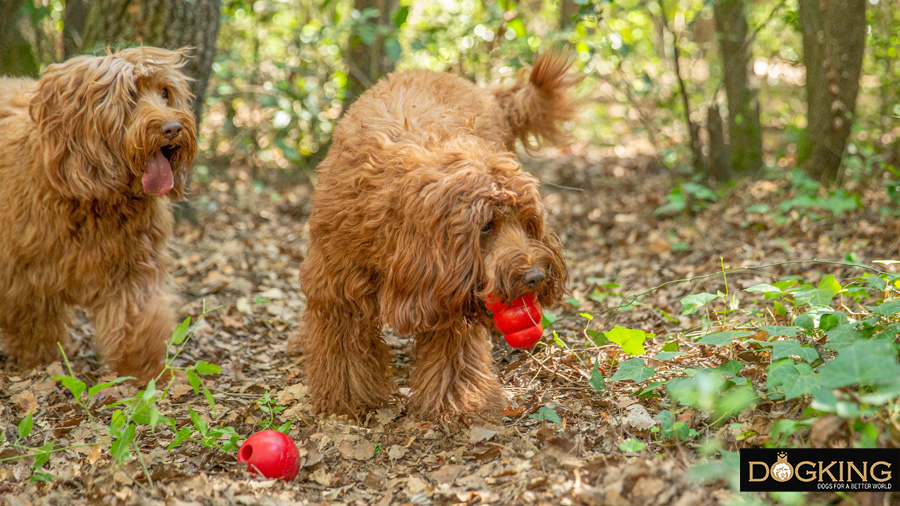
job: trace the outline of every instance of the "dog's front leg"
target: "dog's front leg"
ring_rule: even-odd
[[[382,338],[374,299],[364,299],[366,303],[361,305],[331,297],[320,296],[324,291],[311,286],[306,288],[308,296],[302,331],[304,352],[306,357],[305,369],[314,409],[320,412],[357,416],[367,409],[380,406],[395,388],[389,369],[390,354],[389,348]]]
[[[68,355],[72,350],[67,324],[71,316],[71,310],[59,297],[28,292],[9,297],[13,292],[7,291],[8,300],[0,301],[0,334],[6,343],[6,350],[22,369],[29,369],[61,358],[57,342],[62,345]]]
[[[133,291],[122,290],[104,298],[93,305],[92,310],[96,347],[103,361],[122,376],[134,376],[141,382],[146,382],[155,377],[163,367],[166,343],[175,327],[175,321],[172,300],[167,293],[159,289],[152,289],[145,291],[137,289]]]
[[[506,403],[492,360],[488,331],[477,322],[465,321],[444,331],[423,333],[416,336],[415,351],[415,367],[410,377],[411,391],[410,410],[423,418],[432,419],[454,414],[467,415],[472,414],[490,418],[498,417]]]

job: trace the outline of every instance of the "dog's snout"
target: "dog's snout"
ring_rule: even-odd
[[[166,121],[160,128],[161,133],[169,140],[174,140],[181,132],[183,128],[182,124],[177,121]]]
[[[539,269],[533,266],[531,269],[524,274],[523,279],[526,286],[529,290],[535,290],[541,286],[543,282],[546,278],[545,274]]]

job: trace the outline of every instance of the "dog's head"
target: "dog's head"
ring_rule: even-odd
[[[30,104],[30,114],[38,129],[47,176],[54,187],[67,197],[90,200],[106,200],[115,196],[169,195],[172,199],[183,199],[186,179],[196,150],[196,126],[190,106],[191,95],[187,77],[179,70],[184,64],[184,51],[173,51],[151,47],[137,47],[101,56],[81,56],[49,67],[39,82]]]
[[[549,305],[558,301],[564,293],[568,275],[561,244],[556,236],[547,230],[537,179],[523,171],[512,153],[484,151],[477,146],[462,146],[461,151],[445,151],[438,156],[444,168],[440,170],[416,169],[416,183],[403,188],[397,202],[404,217],[394,236],[397,243],[380,298],[382,318],[401,334],[438,330],[457,324],[461,318],[476,318],[485,315],[483,302],[488,293],[506,302],[535,292],[542,304]]]

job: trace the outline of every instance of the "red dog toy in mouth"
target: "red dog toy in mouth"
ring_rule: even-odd
[[[247,471],[260,474],[268,478],[281,478],[287,481],[291,480],[298,474],[300,467],[300,461],[299,452],[293,440],[283,433],[273,430],[265,430],[250,436],[241,446],[238,456],[238,462],[247,462]]]
[[[485,299],[485,307],[493,313],[493,321],[498,330],[502,332],[507,343],[512,347],[518,349],[531,349],[541,338],[543,333],[542,316],[542,309],[535,294],[528,294],[507,304],[499,301],[492,301],[493,292]]]

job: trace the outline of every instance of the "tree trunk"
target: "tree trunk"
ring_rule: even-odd
[[[729,156],[728,147],[725,142],[723,123],[719,108],[717,104],[711,104],[707,109],[707,120],[706,127],[709,141],[708,172],[708,179],[712,182],[722,182],[730,180],[733,176],[733,170]]]
[[[73,24],[68,35],[64,35],[64,41],[77,48],[76,53],[84,53],[107,46],[142,44],[173,49],[191,47],[190,58],[183,71],[193,79],[191,86],[194,97],[194,114],[199,124],[207,84],[215,52],[216,38],[219,26],[220,0],[97,0],[90,2],[79,0],[75,2],[91,5],[87,13],[76,11],[65,11],[65,19],[71,19]]]
[[[35,76],[39,70],[32,47],[23,36],[16,25],[16,21],[22,18],[16,15],[25,0],[0,0],[0,75],[20,76],[24,75]]]
[[[807,112],[808,125],[805,140],[800,150],[800,162],[811,176],[825,182],[833,182],[838,179],[841,162],[854,118],[867,27],[865,9],[867,0],[843,0],[838,2],[822,0],[799,0],[799,18],[803,42],[803,57],[806,68]]]
[[[354,8],[362,13],[367,9],[374,9],[378,11],[378,15],[364,23],[356,24],[350,39],[350,48],[346,54],[349,82],[345,103],[350,104],[383,76],[394,69],[394,61],[385,54],[385,36],[379,33],[379,27],[389,26],[392,22],[390,15],[398,4],[398,0],[353,0]]]
[[[568,29],[574,26],[575,22],[575,17],[579,11],[578,5],[572,0],[562,0],[559,2],[560,10],[559,25],[560,29]]]
[[[714,5],[714,13],[717,36],[720,45],[723,70],[723,79],[728,105],[728,145],[730,152],[731,165],[737,175],[749,176],[757,173],[762,166],[762,150],[761,131],[757,93],[749,86],[748,73],[750,62],[750,56],[746,42],[748,29],[743,6],[743,0],[718,0]]]
[[[63,36],[64,54],[66,59],[70,58],[79,54],[82,47],[83,34],[90,8],[90,0],[66,0],[63,19]]]

